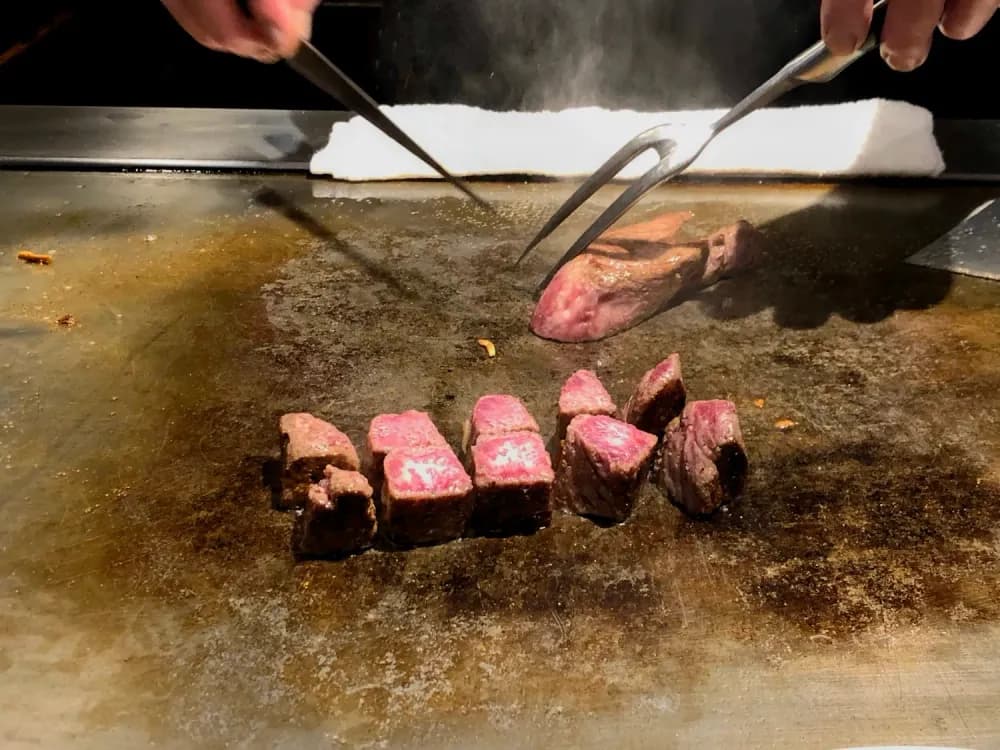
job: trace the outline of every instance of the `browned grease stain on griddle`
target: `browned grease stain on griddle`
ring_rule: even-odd
[[[765,316],[707,318],[689,305],[600,346],[557,346],[536,340],[525,329],[532,278],[509,267],[519,243],[495,238],[516,235],[517,207],[498,219],[449,225],[450,207],[402,204],[368,208],[364,224],[339,219],[341,230],[292,252],[278,232],[264,231],[253,261],[236,273],[225,263],[203,268],[161,303],[185,314],[145,363],[172,386],[150,414],[144,446],[131,470],[107,458],[105,487],[114,499],[79,522],[79,537],[99,536],[102,546],[68,550],[64,565],[80,564],[91,582],[53,581],[43,564],[32,572],[36,583],[76,602],[82,627],[94,630],[91,648],[110,648],[113,630],[134,625],[126,603],[171,612],[174,635],[144,626],[158,656],[120,674],[120,683],[144,692],[157,668],[183,675],[183,689],[162,688],[160,727],[208,742],[292,717],[302,728],[346,716],[345,740],[415,737],[474,719],[501,730],[540,713],[555,727],[581,714],[637,710],[635,697],[656,692],[677,701],[681,719],[693,719],[699,710],[683,698],[737,648],[763,659],[817,648],[810,636],[826,635],[844,649],[850,636],[911,624],[996,619],[998,485],[960,445],[986,428],[974,419],[948,427],[940,419],[977,393],[986,411],[997,410],[996,371],[963,355],[933,371],[956,387],[927,402],[906,400],[907,382],[932,391],[924,352],[892,321],[865,326],[836,323],[809,331],[778,328]],[[686,520],[649,488],[628,524],[607,529],[567,516],[533,537],[470,540],[402,553],[375,551],[338,563],[293,564],[288,546],[290,518],[270,510],[260,471],[276,446],[275,423],[280,412],[306,408],[334,419],[358,441],[370,416],[385,409],[429,409],[455,444],[474,398],[493,389],[518,393],[550,432],[558,384],[575,367],[596,367],[620,401],[643,370],[674,349],[681,352],[689,385],[698,397],[732,397],[742,409],[753,471],[745,500],[709,523]],[[720,287],[705,305],[732,296],[736,310],[761,304],[752,289],[734,283]],[[775,412],[793,414],[801,428],[785,436],[772,428]],[[114,725],[118,713],[111,703],[93,709],[94,724]],[[486,361],[474,343],[482,335],[497,341],[500,356]],[[289,259],[275,280],[267,246]],[[808,306],[808,295],[792,290],[783,303]],[[768,398],[765,410],[747,408],[762,393]],[[976,313],[957,308],[952,320]],[[315,208],[329,222],[334,211]]]

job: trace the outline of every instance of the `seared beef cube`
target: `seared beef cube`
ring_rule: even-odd
[[[521,431],[481,438],[472,449],[475,495],[472,527],[481,533],[515,533],[547,526],[551,521],[551,507],[550,498],[554,475],[549,455],[539,434],[533,431]]]
[[[339,557],[361,551],[370,546],[377,529],[376,517],[372,489],[366,479],[357,471],[344,471],[328,465],[323,480],[310,486],[306,504],[297,514],[293,530],[293,547],[297,555],[304,557]]]
[[[365,457],[365,471],[376,493],[380,493],[383,477],[383,466],[386,456],[395,449],[430,447],[447,448],[448,444],[427,413],[411,410],[398,414],[383,414],[375,417],[370,424],[367,441]]]
[[[327,465],[349,471],[359,471],[360,463],[356,450],[348,437],[334,426],[308,413],[291,413],[280,417],[282,480],[280,506],[287,509],[302,506],[306,501],[310,485],[320,480]]]
[[[473,509],[473,488],[471,479],[450,447],[420,448],[400,448],[391,451],[385,458],[381,524],[386,536],[400,544],[413,545],[447,541],[463,535]]]
[[[569,377],[563,386],[559,398],[557,431],[556,440],[562,440],[570,423],[578,415],[604,415],[612,417],[616,415],[616,407],[611,397],[595,373],[588,370],[579,370]]]
[[[681,413],[686,401],[686,392],[682,377],[680,359],[678,353],[673,353],[641,378],[624,409],[624,420],[636,426],[643,431],[662,436],[668,424]]]
[[[732,402],[721,400],[694,401],[687,405],[679,418],[672,421],[667,430],[662,449],[661,464],[658,474],[658,483],[673,503],[695,517],[711,515],[723,504],[733,501],[742,493],[748,471],[748,460],[735,406]]]
[[[619,522],[626,520],[630,514],[649,467],[657,441],[656,437],[629,424],[604,415],[580,415],[570,423],[562,449],[554,492],[554,499],[556,507],[581,515]]]
[[[539,432],[539,426],[520,399],[510,395],[488,395],[480,398],[474,406],[471,418],[466,426],[463,447],[466,452],[483,437],[501,435],[520,431]]]

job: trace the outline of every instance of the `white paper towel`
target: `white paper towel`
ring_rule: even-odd
[[[944,170],[944,161],[934,136],[931,112],[904,102],[875,99],[842,104],[767,109],[755,112],[720,135],[688,170],[689,174],[838,177],[855,176],[936,176]],[[633,136],[655,125],[670,124],[681,137],[694,135],[723,114],[723,110],[660,112],[612,111],[594,107],[538,112],[494,112],[461,105],[402,105],[382,110],[451,172],[460,176],[523,175],[558,177],[586,177]],[[311,172],[349,181],[438,178],[437,173],[358,116],[333,126],[329,144],[312,157]],[[636,160],[618,176],[622,179],[634,179],[658,161],[652,150]]]

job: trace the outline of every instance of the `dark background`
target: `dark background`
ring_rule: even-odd
[[[550,108],[588,104],[646,109],[722,106],[730,105],[818,37],[818,0],[426,0],[327,0],[317,12],[313,41],[381,102],[460,102],[495,108]],[[38,0],[0,11],[0,104],[27,104],[329,109],[337,106],[280,64],[267,66],[202,49],[185,35],[156,0]],[[957,43],[939,37],[928,63],[916,73],[894,74],[873,54],[832,84],[799,90],[786,103],[838,101],[876,96],[904,99],[929,108],[939,117],[1000,119],[1000,20],[995,20],[975,41]]]

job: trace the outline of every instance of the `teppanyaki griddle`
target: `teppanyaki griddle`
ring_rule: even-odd
[[[997,535],[1000,482],[998,286],[901,262],[992,195],[996,187],[679,185],[656,193],[635,217],[667,209],[692,209],[697,233],[743,215],[769,237],[769,270],[718,286],[632,331],[598,345],[559,347],[528,334],[530,274],[513,273],[510,263],[533,226],[566,196],[569,185],[484,185],[499,214],[485,219],[435,185],[339,186],[336,200],[313,195],[330,186],[292,176],[2,172],[0,250],[0,477],[4,618],[0,636],[0,723],[9,746],[180,747],[331,745],[335,747],[606,747],[716,746],[822,748],[898,743],[990,747],[1000,742]],[[294,565],[288,547],[290,518],[269,508],[260,474],[276,453],[278,414],[303,408],[332,419],[359,441],[372,414],[403,408],[429,409],[453,442],[476,396],[492,390],[518,393],[550,433],[559,383],[578,366],[596,368],[620,401],[642,371],[670,351],[680,351],[693,397],[731,397],[741,410],[753,476],[744,500],[709,523],[688,521],[651,490],[627,524],[607,529],[567,516],[533,537],[470,540],[404,553],[375,551],[343,562]],[[22,247],[54,255],[51,267],[27,267],[12,257]],[[499,356],[488,360],[475,340],[493,339]]]

